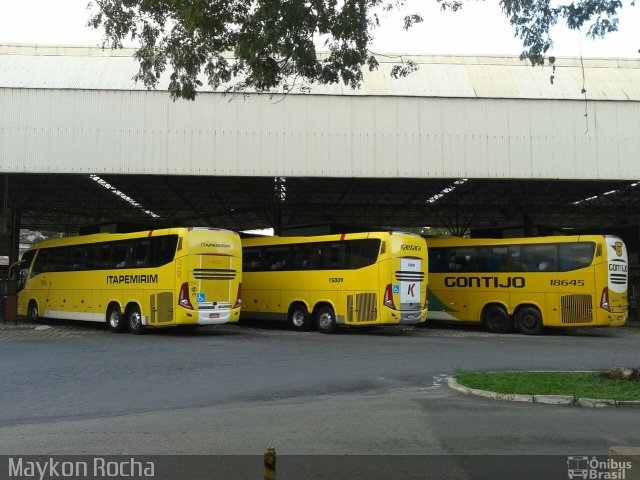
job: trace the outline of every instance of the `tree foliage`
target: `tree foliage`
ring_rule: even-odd
[[[170,69],[169,90],[173,98],[193,99],[203,80],[216,90],[223,86],[235,90],[250,88],[260,91],[282,90],[286,92],[296,85],[343,83],[356,89],[362,83],[363,68],[374,69],[379,65],[370,47],[374,30],[381,22],[381,13],[402,7],[406,0],[91,0],[92,13],[89,24],[95,28],[104,28],[106,46],[120,49],[126,39],[131,38],[141,44],[135,55],[141,67],[135,78],[151,89],[156,86],[165,69]],[[550,0],[501,0],[501,6],[523,43],[522,57],[530,59],[533,64],[543,64],[545,52],[553,45],[549,28],[564,18],[570,28],[579,28],[590,21],[589,36],[601,36],[617,28],[617,12],[621,7],[620,0],[582,0],[576,3],[551,6]],[[400,62],[391,72],[396,77],[407,75],[417,67],[412,62]],[[424,20],[419,12],[404,16],[404,29]],[[462,5],[461,0],[437,0],[444,9],[458,10]]]

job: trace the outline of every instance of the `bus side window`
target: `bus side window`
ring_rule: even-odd
[[[92,245],[90,254],[91,258],[92,269],[99,270],[106,269],[109,267],[110,245],[109,243],[99,243],[101,244]]]
[[[344,255],[346,248],[346,244],[343,242],[331,242],[326,246],[325,253],[325,269],[338,269],[345,268],[345,262]]]
[[[289,270],[290,261],[288,261],[289,253],[289,247],[285,245],[281,245],[277,246],[270,246],[265,249],[266,257],[266,264],[269,270]]]
[[[560,271],[566,271],[584,268],[591,265],[594,256],[595,244],[591,242],[584,242],[582,243],[573,243],[559,244],[560,253],[558,257],[562,259],[560,266]]]
[[[506,253],[506,249],[499,247],[487,247],[487,254],[485,267],[487,272],[498,272],[502,271],[503,259],[504,254]],[[503,254],[503,250],[505,251]]]
[[[300,244],[292,246],[291,254],[292,262],[291,268],[294,270],[309,270],[311,267],[311,259],[313,247],[307,244]]]
[[[378,253],[380,249],[380,239],[362,239],[360,240],[351,240],[346,242],[346,268],[351,269],[356,269],[365,267],[374,264],[378,257]]]
[[[84,270],[88,270],[88,260],[87,258],[88,248],[81,246],[76,246],[71,249],[71,253],[70,257],[71,263],[71,269],[75,271]]]
[[[532,245],[523,245],[519,248],[521,248],[521,259],[523,266],[526,271],[534,271],[538,270],[539,265],[535,257],[533,250]]]
[[[151,241],[152,249],[151,266],[156,267],[164,265],[172,261],[175,257],[178,240],[178,235],[164,235],[166,236],[152,237],[152,243]]]
[[[250,272],[262,271],[262,252],[260,248],[246,248],[243,252],[243,271]]]
[[[557,244],[536,244],[531,246],[537,267],[532,270],[536,271],[558,271],[557,252]]]
[[[127,256],[127,246],[125,242],[115,242],[111,244],[110,258],[109,263],[109,268],[117,268],[115,269],[124,268],[127,264],[126,260]]]
[[[526,265],[522,262],[521,257],[521,248],[518,246],[509,246],[506,260],[505,271],[514,272],[526,271],[527,269]]]
[[[151,243],[149,239],[143,239],[135,242],[133,246],[133,251],[134,265],[139,268],[149,267],[150,263],[150,259]]]
[[[429,263],[428,262],[430,272],[437,273],[444,273],[446,265],[444,258],[447,257],[447,249],[441,248],[436,249],[432,248],[433,249],[428,249]]]

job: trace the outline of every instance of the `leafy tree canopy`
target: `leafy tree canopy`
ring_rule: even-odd
[[[140,43],[136,56],[141,67],[135,79],[153,89],[166,68],[171,67],[169,91],[173,98],[193,99],[204,77],[208,84],[217,89],[223,84],[233,84],[232,90],[254,89],[261,91],[280,89],[287,91],[295,84],[326,84],[343,83],[354,88],[361,85],[363,68],[375,69],[378,63],[369,48],[374,30],[381,22],[381,13],[402,7],[406,0],[93,0],[88,4],[93,11],[88,25],[105,30],[105,45],[119,49],[127,38],[132,38]],[[588,37],[600,37],[618,28],[617,13],[622,6],[621,0],[576,0],[572,3],[553,3],[549,0],[501,0],[501,7],[523,43],[521,58],[528,58],[533,65],[543,64],[546,52],[553,44],[549,29],[563,19],[574,30],[588,25]],[[395,77],[403,76],[415,69],[415,65],[406,62],[396,66],[391,72]],[[404,29],[424,20],[420,13],[413,13],[404,17]],[[437,0],[444,9],[458,10],[462,5],[461,0]],[[317,49],[328,53],[320,55]]]

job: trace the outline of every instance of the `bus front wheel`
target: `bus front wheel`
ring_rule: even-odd
[[[127,313],[127,321],[129,332],[138,335],[144,333],[144,325],[142,321],[142,317],[140,309],[137,305],[133,305],[128,308]]]
[[[36,302],[33,300],[29,302],[28,311],[28,316],[32,322],[37,323],[39,320],[38,306]]]
[[[107,321],[109,330],[114,333],[123,333],[126,329],[126,325],[122,317],[119,305],[111,305],[107,311]]]
[[[513,324],[510,316],[504,308],[496,305],[487,307],[484,313],[484,322],[488,331],[494,333],[507,333],[512,330]]]
[[[537,335],[543,332],[543,321],[539,310],[534,307],[524,307],[517,311],[515,318],[516,327],[520,333],[528,335]]]
[[[336,321],[334,312],[332,308],[327,306],[325,306],[318,309],[315,316],[316,320],[316,327],[319,332],[328,334],[336,332],[338,327]]]
[[[303,331],[307,331],[311,329],[312,323],[307,310],[303,304],[295,304],[290,308],[289,315],[289,320],[294,330]]]

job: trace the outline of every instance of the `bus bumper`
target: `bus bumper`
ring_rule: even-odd
[[[380,319],[380,324],[395,325],[393,324],[410,325],[416,325],[425,322],[427,314],[427,309],[417,310],[393,310],[385,306]]]
[[[425,321],[427,312],[425,309],[420,311],[400,311],[400,318],[399,323],[403,325],[416,325]]]
[[[239,319],[240,309],[233,309],[231,310],[226,310],[215,312],[205,310],[203,311],[199,311],[197,325],[215,325],[229,323],[236,323]]]
[[[209,310],[189,311],[182,311],[178,318],[176,320],[175,324],[180,325],[191,325],[195,324],[200,325],[217,325],[229,323],[234,323],[239,320],[240,308],[238,308],[229,310],[225,309],[213,311]]]

